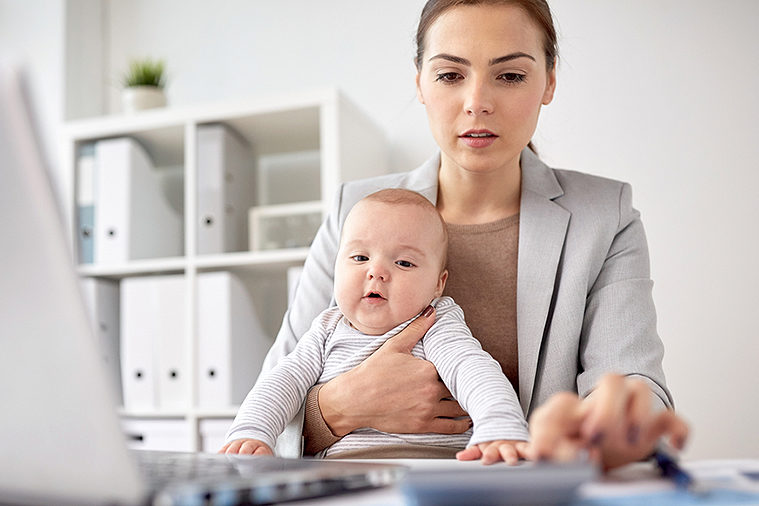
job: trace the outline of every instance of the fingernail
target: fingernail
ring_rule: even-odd
[[[433,308],[431,305],[428,305],[422,313],[422,316],[425,317],[429,317],[432,313],[434,309]]]
[[[632,445],[637,443],[639,438],[640,432],[640,428],[636,425],[634,425],[629,428],[628,433],[628,443]]]
[[[604,437],[604,435],[603,431],[599,431],[592,436],[589,442],[591,446],[598,446],[602,441]]]

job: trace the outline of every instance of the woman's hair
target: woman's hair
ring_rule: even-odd
[[[431,25],[446,11],[455,7],[467,5],[517,5],[530,15],[543,32],[543,46],[546,59],[546,64],[549,71],[554,67],[558,54],[557,37],[549,5],[546,0],[428,0],[422,11],[417,31],[416,38],[417,51],[415,61],[417,70],[421,70],[426,40],[426,35]]]

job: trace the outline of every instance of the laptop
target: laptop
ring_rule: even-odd
[[[0,390],[0,503],[65,504],[256,504],[308,498],[386,485],[397,481],[403,474],[403,466],[244,456],[140,451],[128,450],[115,409],[116,403],[86,313],[64,226],[34,132],[22,74],[17,68],[0,63],[0,218]]]

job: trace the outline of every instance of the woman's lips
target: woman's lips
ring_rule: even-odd
[[[459,138],[468,146],[474,148],[484,148],[493,144],[498,137],[496,134],[488,130],[470,130],[460,135]]]

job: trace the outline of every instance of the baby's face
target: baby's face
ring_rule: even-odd
[[[432,213],[417,205],[403,204],[390,204],[373,201],[361,201],[351,211],[344,226],[335,267],[335,295],[338,306],[353,326],[365,334],[380,335],[418,314],[435,298],[442,294],[447,274],[441,272],[444,243],[440,220]]]

